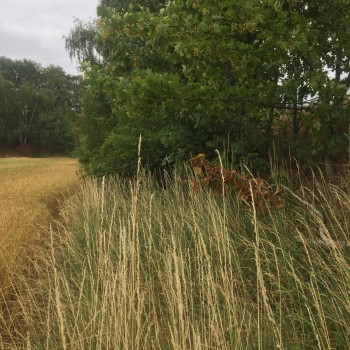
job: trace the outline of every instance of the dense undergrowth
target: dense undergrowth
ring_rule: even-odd
[[[21,304],[26,326],[13,339],[13,349],[126,349],[350,349],[350,247],[350,200],[347,182],[335,187],[313,177],[308,188],[299,185],[298,195],[322,210],[326,218],[325,224],[310,210],[287,196],[284,208],[271,210],[265,216],[245,207],[234,195],[223,198],[206,192],[193,194],[188,176],[167,177],[162,187],[145,175],[131,182],[118,179],[105,179],[101,181],[86,181],[80,193],[68,200],[62,215],[61,227],[48,233],[47,249],[35,267],[41,277],[35,284],[30,284]],[[321,225],[332,243],[323,245],[318,236]]]

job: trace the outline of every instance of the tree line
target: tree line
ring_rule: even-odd
[[[0,146],[7,148],[16,148],[29,144],[41,149],[48,153],[64,153],[72,151],[76,144],[75,119],[81,108],[80,97],[80,90],[81,78],[77,76],[71,76],[65,73],[62,68],[55,66],[43,67],[37,63],[29,60],[14,60],[4,57],[0,57]]]
[[[12,61],[2,58],[0,62],[1,118],[0,143],[21,144],[30,141],[60,149],[70,148],[73,140],[73,118],[80,143],[80,157],[87,173],[101,175],[115,172],[129,176],[135,172],[139,136],[142,135],[142,163],[150,169],[158,169],[185,160],[199,153],[206,153],[209,159],[216,156],[215,149],[223,150],[233,165],[248,161],[256,170],[266,168],[271,155],[297,160],[301,165],[323,164],[331,173],[330,163],[341,161],[348,152],[350,112],[348,107],[350,80],[350,4],[347,0],[320,1],[223,0],[219,2],[210,0],[100,0],[97,9],[97,18],[86,22],[77,20],[66,40],[66,47],[71,57],[76,57],[80,63],[83,79],[68,76],[58,67],[43,68],[30,61]],[[81,88],[81,100],[77,97]]]

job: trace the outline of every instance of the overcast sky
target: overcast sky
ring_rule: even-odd
[[[13,59],[30,59],[46,66],[51,64],[61,66],[68,74],[77,74],[76,63],[71,61],[68,54],[65,50],[65,44],[63,36],[67,36],[74,24],[74,17],[81,19],[88,19],[95,16],[98,0],[0,0],[0,56],[4,56]]]

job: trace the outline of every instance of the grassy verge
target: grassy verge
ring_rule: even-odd
[[[51,244],[48,248],[46,263],[39,266],[42,278],[40,287],[28,287],[31,296],[23,306],[22,314],[27,315],[28,332],[23,335],[26,345],[18,345],[16,349],[78,349],[85,350],[126,349],[350,349],[350,267],[349,251],[350,203],[349,194],[343,189],[313,180],[313,191],[302,190],[299,195],[322,208],[327,219],[322,231],[343,244],[322,245],[316,239],[321,225],[317,217],[298,203],[288,202],[285,208],[262,216],[242,206],[234,196],[224,199],[204,193],[194,196],[187,181],[177,177],[168,180],[162,190],[146,177],[135,183],[107,179],[100,183],[88,181],[76,197],[69,200],[64,213],[65,222],[58,234],[51,231]]]
[[[7,343],[12,335],[16,334],[17,328],[21,326],[22,321],[21,306],[21,296],[27,293],[26,283],[36,280],[36,271],[32,269],[32,262],[40,253],[41,242],[45,235],[45,230],[54,216],[57,212],[59,199],[73,191],[78,186],[77,169],[77,162],[71,159],[59,158],[34,159],[26,158],[0,158],[0,288],[0,344]]]

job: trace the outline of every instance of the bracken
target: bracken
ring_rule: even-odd
[[[190,160],[190,162],[196,178],[192,183],[192,190],[197,193],[202,189],[210,191],[215,195],[226,195],[233,190],[235,191],[242,202],[250,208],[256,207],[257,212],[264,213],[271,207],[278,208],[282,208],[284,204],[282,196],[283,190],[277,185],[270,185],[265,181],[259,177],[248,176],[244,174],[240,174],[235,170],[230,170],[224,169],[221,165],[217,165],[209,162],[206,158],[205,154],[199,154]]]

